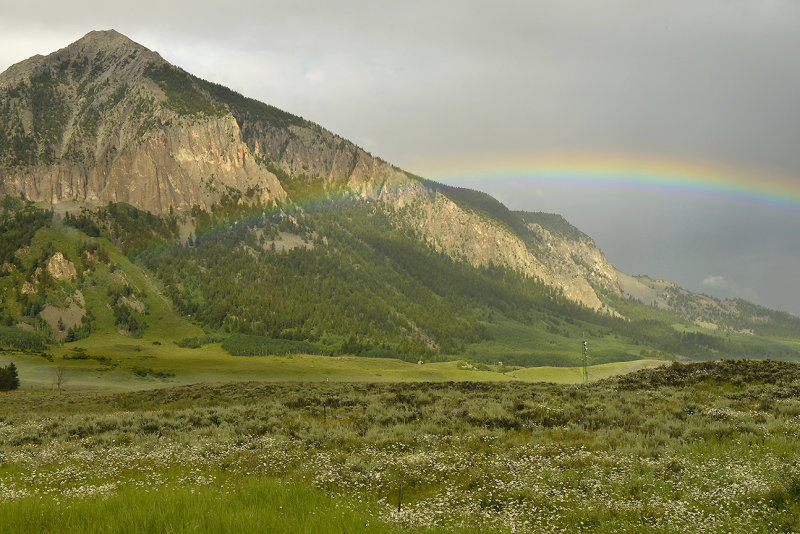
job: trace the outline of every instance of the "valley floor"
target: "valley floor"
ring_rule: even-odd
[[[0,367],[12,362],[18,367],[22,389],[38,390],[58,389],[57,378],[61,373],[61,389],[81,390],[130,391],[203,383],[254,381],[295,382],[440,382],[445,381],[504,382],[508,381],[574,383],[583,382],[581,369],[574,367],[518,367],[481,364],[473,361],[459,360],[418,364],[390,358],[368,358],[349,356],[288,355],[284,356],[231,356],[216,343],[193,349],[177,347],[172,343],[157,345],[120,336],[97,336],[84,342],[49,349],[47,353],[25,352],[8,349],[0,352]],[[589,379],[594,380],[669,363],[663,360],[642,359],[589,366]]]
[[[338,383],[245,383],[183,386],[133,392],[17,391],[0,394],[0,528],[11,526],[18,532],[187,532],[191,531],[384,532],[778,532],[800,530],[800,365],[767,361],[724,361],[664,366],[579,386],[514,382]]]

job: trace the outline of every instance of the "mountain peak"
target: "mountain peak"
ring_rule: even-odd
[[[33,76],[44,68],[53,67],[63,63],[78,59],[93,61],[97,58],[119,59],[137,56],[142,57],[147,62],[165,62],[159,55],[115,30],[111,29],[91,31],[78,40],[63,48],[46,56],[37,55],[13,65],[0,74],[0,85],[14,85]]]
[[[107,30],[97,30],[91,31],[78,40],[69,45],[66,49],[69,50],[94,51],[102,50],[106,52],[125,51],[150,51],[150,50],[113,29]]]

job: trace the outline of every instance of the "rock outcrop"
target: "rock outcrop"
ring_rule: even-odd
[[[575,235],[564,235],[536,222],[526,221],[524,216],[518,215],[530,231],[528,235],[521,235],[508,226],[492,220],[484,213],[463,208],[444,194],[437,192],[421,197],[404,212],[404,222],[434,248],[454,258],[462,259],[479,268],[494,265],[503,266],[539,279],[562,290],[566,297],[595,310],[604,310],[605,306],[598,296],[595,287],[600,287],[614,294],[620,295],[616,270],[588,236],[576,231]],[[539,214],[525,214],[531,217]]]
[[[77,274],[74,264],[65,258],[61,252],[57,252],[47,261],[47,270],[50,275],[57,280],[62,281],[70,280],[75,278]]]
[[[739,324],[745,325],[747,321],[740,320],[743,316],[742,306],[747,306],[746,302],[739,300],[721,300],[707,295],[690,292],[674,283],[645,276],[633,276],[617,271],[618,280],[623,296],[657,308],[671,312],[693,322],[697,325],[707,329],[715,330],[724,325]],[[743,333],[752,334],[751,328],[739,327],[733,329]],[[749,317],[749,321],[758,321],[758,317]]]
[[[208,210],[229,188],[250,192],[251,198],[264,202],[285,200],[286,194],[276,176],[257,163],[242,139],[238,124],[223,106],[213,104],[195,85],[190,76],[165,62],[157,55],[114,31],[91,33],[79,41],[46,57],[37,56],[10,68],[0,76],[0,135],[9,141],[0,145],[0,191],[50,203],[75,200],[94,205],[123,201],[149,211],[186,210],[196,205]]]

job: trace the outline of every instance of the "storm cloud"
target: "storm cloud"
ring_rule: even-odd
[[[35,54],[46,54],[75,40],[92,29],[116,29],[186,70],[315,121],[407,170],[435,179],[448,174],[442,163],[482,154],[617,153],[636,154],[736,168],[757,178],[761,172],[788,175],[800,192],[800,105],[800,3],[790,0],[624,1],[442,2],[159,2],[144,0],[134,5],[81,1],[67,3],[35,1],[4,6],[1,26],[0,69]],[[742,297],[800,315],[795,277],[800,266],[799,213],[676,196],[547,189],[522,181],[514,188],[489,177],[479,186],[515,209],[558,212],[594,238],[615,265],[626,272],[670,279],[690,289],[727,297]]]

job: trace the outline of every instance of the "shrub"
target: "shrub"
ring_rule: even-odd
[[[17,370],[13,362],[6,366],[1,368],[0,369],[0,391],[7,391],[19,388],[19,380]]]
[[[219,342],[223,341],[224,337],[213,335],[208,336],[196,337],[186,337],[174,343],[178,346],[184,348],[199,348],[206,344]]]
[[[150,376],[161,379],[171,378],[175,376],[175,373],[164,371],[158,371],[151,368],[135,367],[132,370],[133,374],[139,377],[144,378]]]

